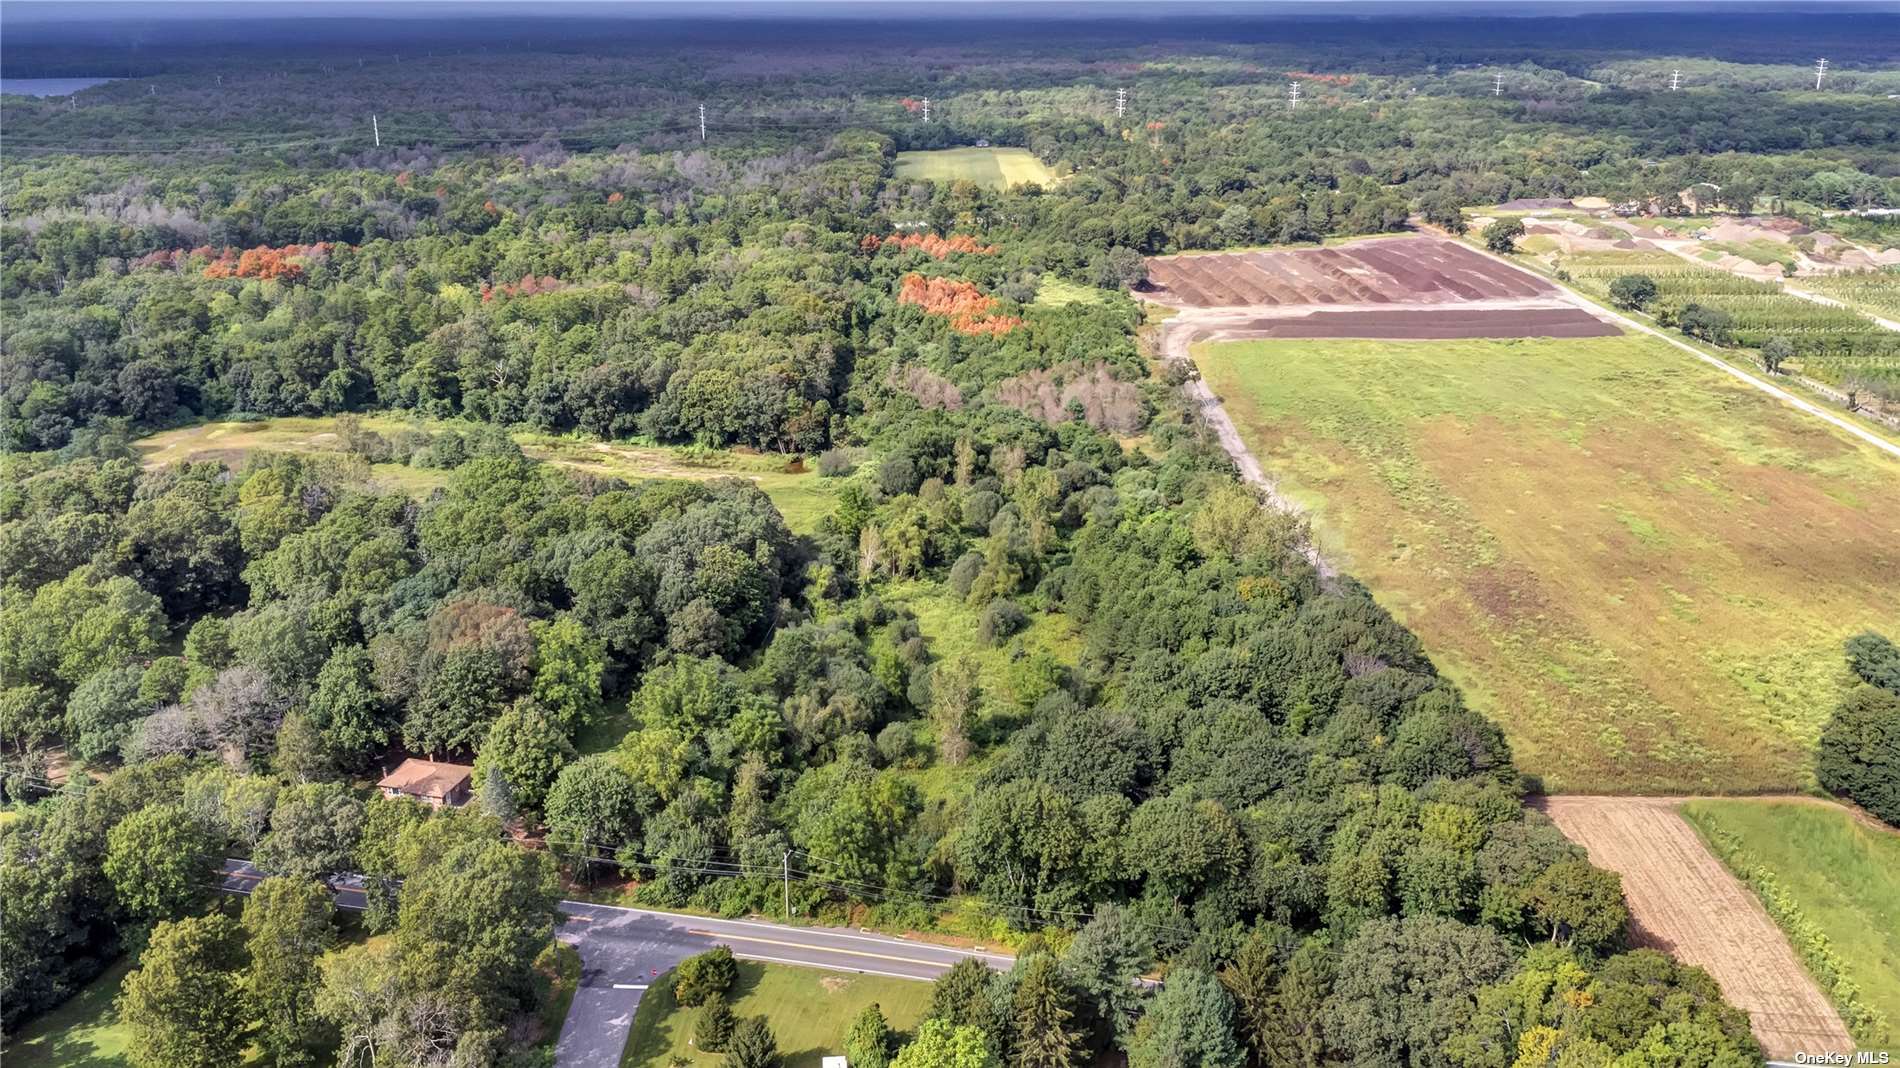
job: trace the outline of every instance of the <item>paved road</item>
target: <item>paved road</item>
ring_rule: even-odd
[[[636,1009],[646,987],[684,958],[724,943],[743,959],[923,981],[931,980],[962,959],[973,957],[996,969],[1007,969],[1014,960],[1005,954],[953,948],[858,930],[791,926],[756,920],[726,920],[562,900],[563,921],[556,936],[578,949],[582,963],[581,981],[556,1047],[556,1068],[616,1068]],[[225,861],[223,889],[244,894],[266,876],[243,860]],[[360,911],[366,906],[359,877],[345,876],[329,880],[340,908]]]

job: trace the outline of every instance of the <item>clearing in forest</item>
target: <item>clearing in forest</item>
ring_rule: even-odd
[[[1644,335],[1567,340],[1257,341],[1199,344],[1193,356],[1246,443],[1290,499],[1312,512],[1321,552],[1370,586],[1480,709],[1506,728],[1520,767],[1551,791],[1729,793],[1804,788],[1811,780],[1811,749],[1846,680],[1839,643],[1861,629],[1900,630],[1900,463]]]
[[[1632,940],[1708,970],[1730,1002],[1749,1013],[1753,1032],[1770,1058],[1787,1058],[1801,1051],[1852,1050],[1855,1044],[1836,1011],[1804,969],[1785,937],[1750,892],[1713,856],[1677,811],[1677,799],[1569,796],[1543,798],[1539,804],[1565,835],[1587,849],[1591,862],[1620,874],[1631,915]]]
[[[895,177],[900,180],[928,180],[943,182],[961,179],[998,190],[1020,183],[1035,183],[1046,186],[1054,184],[1058,178],[1032,153],[1024,148],[965,147],[952,149],[898,152],[895,162]]]
[[[809,533],[832,507],[835,484],[806,469],[800,457],[731,450],[684,448],[601,441],[529,432],[511,434],[528,457],[569,470],[634,482],[651,479],[703,481],[730,477],[751,481],[767,494],[795,533]],[[284,417],[249,421],[213,421],[156,433],[133,443],[147,468],[183,461],[218,461],[238,469],[252,452],[341,453],[334,417]],[[447,482],[451,471],[390,463],[371,464],[370,476],[387,487],[421,497]],[[360,416],[361,426],[389,438],[408,429],[431,434],[446,429],[473,431],[475,424],[411,419],[399,413]]]

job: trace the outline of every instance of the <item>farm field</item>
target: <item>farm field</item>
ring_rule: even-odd
[[[1146,300],[1189,308],[1353,304],[1440,304],[1490,300],[1556,299],[1556,291],[1547,283],[1492,260],[1456,242],[1430,237],[1375,238],[1331,247],[1237,253],[1197,254],[1149,258]]]
[[[876,1002],[894,1031],[911,1032],[928,1007],[932,989],[931,983],[864,975],[849,976],[801,967],[741,961],[729,999],[736,1018],[765,1015],[782,1053],[784,1068],[818,1068],[822,1056],[842,1053],[843,1036],[853,1020],[867,1006]],[[675,1002],[670,973],[642,996],[621,1062],[623,1068],[664,1068],[677,1060],[697,1068],[712,1068],[721,1062],[721,1055],[697,1050],[692,1043],[693,1028],[702,1009],[685,1009]]]
[[[1540,805],[1567,837],[1586,848],[1592,863],[1620,873],[1631,916],[1631,938],[1636,944],[1661,950],[1710,972],[1730,1002],[1749,1013],[1753,1032],[1771,1058],[1791,1057],[1798,1051],[1853,1049],[1853,1040],[1830,1003],[1803,968],[1786,939],[1746,888],[1711,854],[1677,810],[1676,799],[1570,796],[1542,798]]]
[[[1844,684],[1838,644],[1858,629],[1900,630],[1900,514],[1889,506],[1900,486],[1900,464],[1645,336],[1560,341],[1260,341],[1197,345],[1194,358],[1246,441],[1286,495],[1312,512],[1322,553],[1366,582],[1485,713],[1505,726],[1519,766],[1550,791],[1730,793],[1800,788],[1810,782],[1810,749]]]
[[[1873,315],[1900,322],[1900,269],[1878,272],[1860,272],[1801,279],[1795,284],[1797,288],[1837,300]]]
[[[1705,833],[1727,833],[1738,843],[1748,862],[1766,868],[1807,919],[1825,935],[1866,1004],[1886,1017],[1886,1034],[1862,1036],[1865,1041],[1894,1043],[1894,1025],[1900,1021],[1900,831],[1871,826],[1840,805],[1809,799],[1697,799],[1683,805],[1684,816]]]
[[[1389,339],[1432,339],[1546,337],[1598,337],[1620,335],[1621,329],[1577,307],[1474,308],[1457,306],[1378,311],[1313,311],[1302,314],[1221,322],[1217,329],[1220,337],[1233,338],[1337,339],[1342,338]]]
[[[1053,184],[1058,178],[1035,155],[1025,148],[999,147],[983,148],[966,147],[951,149],[898,152],[895,162],[895,178],[940,181],[967,180],[988,188],[1000,190],[1019,183]]]
[[[834,488],[790,457],[726,450],[697,450],[591,441],[522,431],[513,435],[528,456],[573,470],[629,480],[650,479],[707,480],[729,476],[751,480],[772,498],[794,532],[809,533],[830,509]],[[187,460],[218,460],[236,467],[253,451],[325,453],[338,451],[333,419],[289,417],[246,422],[212,422],[161,432],[133,442],[149,467]],[[372,477],[392,487],[421,497],[447,481],[450,472],[382,462],[371,466]],[[413,427],[429,430],[448,425],[409,420],[399,415],[362,416],[364,427],[388,435]]]

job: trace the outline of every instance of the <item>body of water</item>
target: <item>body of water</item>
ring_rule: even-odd
[[[0,95],[21,95],[37,97],[56,97],[67,96],[89,87],[105,83],[116,79],[99,77],[83,78],[0,78]]]

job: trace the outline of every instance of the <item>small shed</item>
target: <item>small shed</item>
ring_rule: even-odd
[[[409,797],[434,807],[458,807],[468,802],[473,770],[471,766],[409,758],[377,784],[386,797]]]
[[[846,1056],[823,1056],[821,1062],[821,1068],[848,1068],[848,1061]]]

